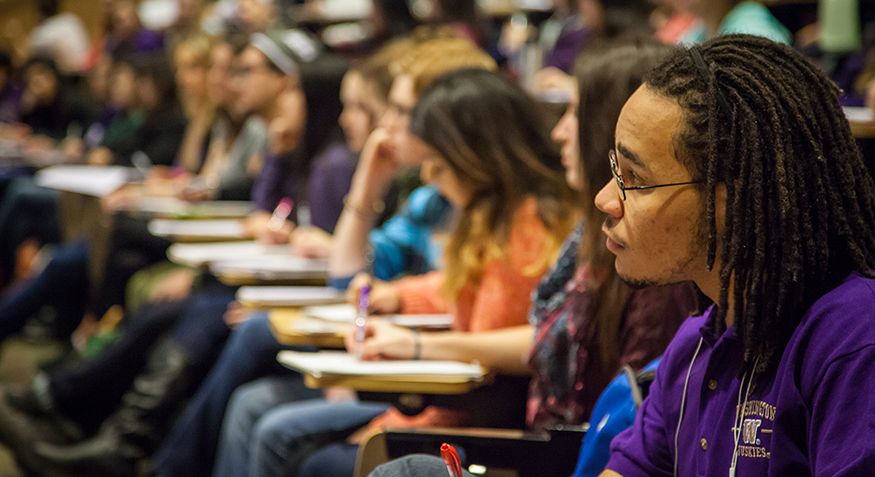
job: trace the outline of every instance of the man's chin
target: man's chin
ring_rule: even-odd
[[[663,284],[656,280],[639,277],[633,277],[617,273],[619,277],[628,287],[635,289],[641,289],[660,285]]]

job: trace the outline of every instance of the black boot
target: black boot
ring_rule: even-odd
[[[130,390],[123,396],[120,408],[104,422],[96,436],[74,445],[60,446],[47,443],[37,443],[34,452],[45,461],[83,475],[96,476],[134,476],[138,474],[138,466],[141,460],[150,456],[156,449],[167,432],[172,418],[180,408],[181,401],[188,396],[189,377],[191,366],[187,352],[170,340],[164,339],[151,351],[146,370],[135,379]]]

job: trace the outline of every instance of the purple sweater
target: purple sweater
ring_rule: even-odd
[[[256,179],[252,192],[252,198],[259,210],[272,212],[282,198],[291,197],[296,206],[289,218],[297,218],[297,205],[303,202],[309,203],[312,224],[328,232],[332,232],[343,208],[343,197],[348,193],[357,158],[343,143],[336,143],[329,146],[313,160],[313,164],[308,168],[299,150],[289,154],[280,156],[268,154],[261,171]]]
[[[744,410],[738,447],[737,476],[848,476],[871,475],[875,466],[875,298],[875,281],[852,273],[842,284],[824,295],[812,305],[793,334],[775,371],[765,376],[752,388]],[[626,477],[672,475],[677,431],[678,476],[728,476],[734,445],[733,431],[739,397],[740,383],[736,372],[742,362],[742,346],[731,327],[719,337],[713,331],[713,308],[703,316],[687,320],[670,345],[657,371],[656,378],[633,426],[614,439],[608,467]],[[684,394],[684,382],[700,338],[703,344],[693,364],[687,389]],[[686,393],[684,417],[678,433],[679,405]]]

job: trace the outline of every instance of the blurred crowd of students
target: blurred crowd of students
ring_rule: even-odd
[[[7,163],[0,172],[0,269],[4,286],[0,303],[0,341],[16,334],[48,305],[55,313],[44,325],[54,337],[82,344],[93,338],[96,322],[115,306],[125,309],[117,338],[90,357],[57,365],[27,386],[2,385],[0,436],[24,469],[36,475],[353,475],[356,449],[365,434],[383,427],[456,426],[545,428],[587,422],[596,398],[623,364],[638,369],[660,356],[683,320],[702,306],[690,284],[633,291],[618,279],[600,229],[604,216],[592,205],[597,191],[613,177],[607,160],[619,111],[647,72],[671,52],[667,43],[695,44],[724,33],[750,33],[791,44],[792,34],[759,3],[728,0],[668,1],[559,0],[539,31],[519,16],[500,26],[469,0],[434,0],[425,19],[405,0],[370,1],[369,36],[353,44],[327,45],[314,32],[299,27],[274,0],[241,0],[207,5],[179,0],[177,21],[158,32],[142,27],[135,0],[102,0],[104,31],[91,42],[76,16],[59,12],[56,0],[39,0],[41,24],[11,52],[0,54],[0,148]],[[276,351],[287,349],[272,337],[266,315],[245,315],[234,301],[235,289],[195,270],[163,262],[168,243],[148,235],[143,224],[126,217],[115,223],[99,284],[88,272],[95,255],[91,241],[63,241],[55,192],[35,186],[32,168],[52,164],[124,165],[144,170],[144,181],[118,189],[102,199],[103,212],[111,215],[150,195],[188,200],[252,200],[258,209],[244,220],[247,236],[270,244],[291,244],[299,255],[330,259],[330,283],[354,295],[369,283],[374,313],[452,313],[452,331],[421,334],[387,324],[372,324],[364,357],[475,360],[502,373],[496,382],[471,396],[440,400],[409,416],[383,403],[360,402],[347,390],[314,391],[276,362]],[[532,65],[517,60],[534,45],[543,61],[528,90],[518,86]],[[570,103],[557,125],[540,101],[557,94]],[[270,221],[274,209],[287,196],[295,206],[287,221],[278,227]]]

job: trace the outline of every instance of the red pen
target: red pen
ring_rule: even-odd
[[[287,197],[280,200],[277,206],[268,222],[267,226],[270,230],[275,232],[280,230],[293,209],[293,201]]]
[[[444,442],[441,447],[441,455],[448,469],[449,477],[461,477],[462,473],[460,459],[456,450],[450,445]]]

